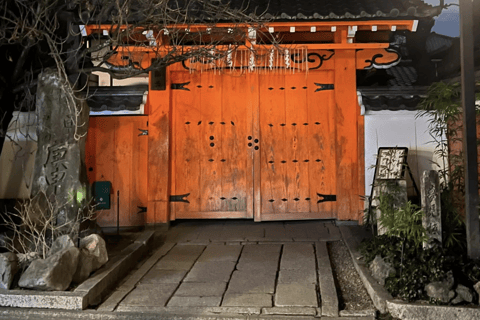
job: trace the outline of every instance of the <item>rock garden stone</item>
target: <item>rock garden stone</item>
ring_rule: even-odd
[[[19,269],[19,265],[17,255],[11,252],[9,252],[0,254],[0,289],[10,289],[13,279],[15,275]]]
[[[53,243],[47,255],[47,257],[51,256],[63,250],[71,247],[75,247],[75,244],[72,239],[69,235],[63,235],[59,237],[53,242]]]
[[[479,297],[478,305],[479,303],[480,305],[480,281],[478,282],[474,285],[474,289],[477,293]]]
[[[81,283],[87,279],[92,272],[98,269],[105,264],[108,260],[108,256],[105,242],[100,236],[96,234],[92,234],[80,240],[80,255],[79,262],[76,269],[75,273],[73,277],[73,282],[77,283]]]
[[[78,263],[79,255],[79,250],[75,247],[69,247],[58,252],[45,259],[34,260],[20,278],[19,282],[19,286],[23,288],[50,291],[62,291],[67,289],[71,282]]]
[[[457,294],[454,299],[449,302],[453,305],[456,305],[462,302],[464,302],[464,300],[461,296]]]
[[[464,302],[465,301],[466,301],[470,303],[473,301],[473,295],[470,289],[467,287],[460,284],[459,284],[456,289],[457,296],[460,296]]]
[[[449,272],[446,279],[442,281],[433,282],[425,286],[425,290],[428,296],[433,299],[438,300],[444,303],[447,303],[455,297],[455,291],[452,290],[454,283],[453,275],[452,272]]]
[[[378,284],[384,285],[385,283],[385,279],[392,275],[396,272],[392,265],[384,260],[381,256],[377,255],[370,265],[370,270],[372,274],[372,276],[380,283]]]

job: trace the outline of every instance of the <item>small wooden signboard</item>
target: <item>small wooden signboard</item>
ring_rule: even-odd
[[[397,179],[404,179],[405,170],[407,163],[408,148],[404,147],[387,148],[383,147],[378,149],[378,153],[375,171],[374,180]]]

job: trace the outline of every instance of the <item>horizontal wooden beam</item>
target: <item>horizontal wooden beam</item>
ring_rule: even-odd
[[[286,50],[347,50],[351,49],[355,50],[360,49],[376,49],[389,48],[389,43],[323,43],[319,44],[296,44],[274,45],[253,45],[253,50],[260,51],[268,51],[275,48]],[[122,46],[124,47],[119,47],[118,52],[156,52],[160,53],[164,51],[170,52],[173,47],[169,46],[160,47],[138,46]],[[206,46],[221,51],[233,50],[240,51],[251,51],[252,46],[246,46],[242,45],[237,47],[221,46]],[[183,49],[183,52],[197,48],[194,46],[178,46],[179,49]]]
[[[296,32],[306,31],[311,32],[313,26],[317,32],[326,31],[331,31],[333,27],[340,28],[357,27],[359,31],[372,31],[372,27],[376,27],[377,31],[388,30],[404,30],[415,31],[418,24],[418,20],[370,20],[368,21],[300,21],[278,22],[268,22],[264,24],[242,24],[222,23],[214,24],[214,28],[243,28],[256,27],[260,30],[267,32],[272,28],[277,32],[290,32],[291,28],[295,28]],[[198,32],[205,31],[212,28],[212,25],[203,25],[205,24],[194,25],[180,24],[178,25],[156,28],[156,32],[163,30],[187,30],[191,32]],[[100,25],[88,25],[84,27],[87,34],[97,31],[102,30],[115,32],[117,29],[124,30],[128,27],[124,25],[118,26],[119,25],[104,24]],[[146,28],[138,27],[134,30],[143,30],[152,29],[152,27]]]

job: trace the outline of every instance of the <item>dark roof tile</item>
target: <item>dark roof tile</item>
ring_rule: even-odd
[[[247,3],[241,0],[232,0],[230,3],[232,7],[245,8],[247,12],[259,14],[263,12],[269,13],[266,18],[272,17],[277,20],[288,20],[292,19],[309,20],[321,20],[377,18],[397,18],[401,19],[408,18],[431,17],[438,15],[440,10],[420,0],[345,0],[341,1],[335,0],[272,0],[268,1],[258,0],[252,0]]]

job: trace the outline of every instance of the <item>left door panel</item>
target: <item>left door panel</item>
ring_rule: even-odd
[[[171,219],[192,219],[253,218],[253,165],[252,112],[238,90],[245,81],[245,76],[234,77],[227,74],[201,73],[171,72],[172,84],[178,84],[178,89],[172,91],[173,114],[172,147],[172,194],[178,200],[171,202]]]
[[[148,116],[107,116],[105,117],[91,117],[89,127],[86,146],[86,158],[87,172],[90,184],[96,181],[111,181],[112,187],[110,198],[111,205],[110,209],[100,211],[97,221],[101,227],[116,227],[118,219],[120,227],[126,227],[143,226],[145,222],[145,213],[139,213],[141,207],[147,207],[147,171],[148,149],[148,136],[139,136],[139,129],[147,130]]]

